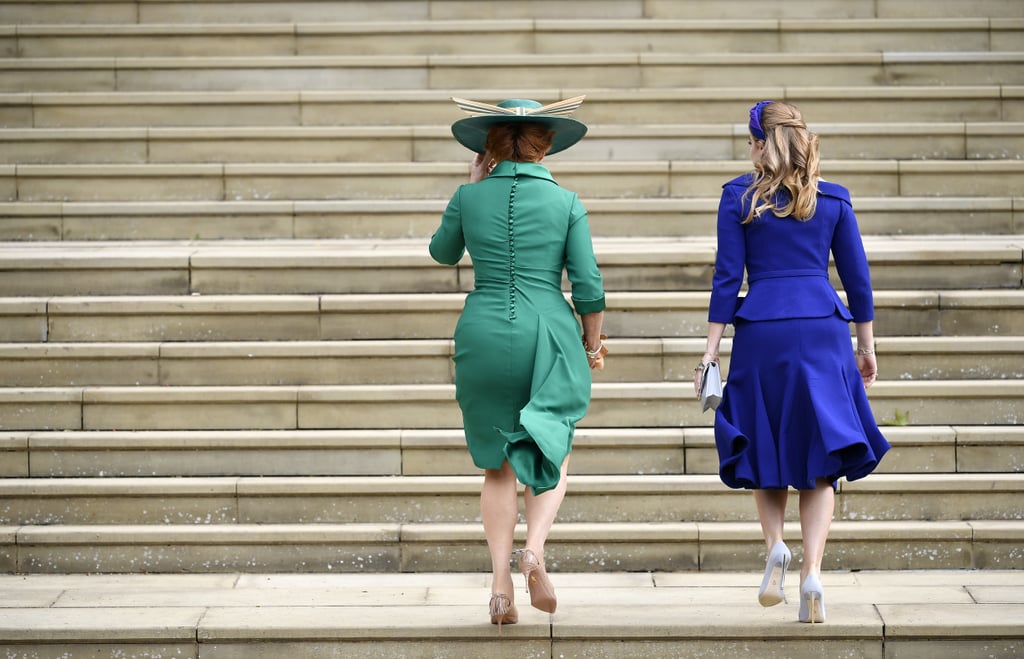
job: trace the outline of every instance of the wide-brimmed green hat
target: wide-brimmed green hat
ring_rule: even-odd
[[[578,142],[587,133],[587,126],[579,121],[567,116],[582,104],[585,96],[580,96],[547,105],[529,99],[509,99],[494,105],[453,97],[452,99],[459,107],[473,116],[458,120],[451,127],[452,133],[458,142],[477,153],[483,153],[489,129],[495,125],[504,123],[527,122],[545,125],[555,132],[549,155],[566,149]]]

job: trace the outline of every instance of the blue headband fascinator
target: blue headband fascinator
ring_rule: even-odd
[[[750,110],[749,130],[754,137],[759,140],[766,140],[766,134],[762,126],[761,119],[763,108],[774,101],[770,100],[763,100],[754,105]]]

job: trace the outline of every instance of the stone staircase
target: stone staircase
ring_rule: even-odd
[[[688,379],[701,352],[714,254],[714,218],[721,182],[747,170],[744,115],[751,102],[770,97],[800,104],[823,140],[823,175],[851,187],[872,266],[881,375],[869,398],[894,448],[871,478],[841,485],[825,566],[838,586],[862,569],[899,579],[915,570],[982,570],[966,587],[1013,579],[1024,566],[1024,361],[1024,4],[1010,0],[922,4],[907,0],[526,2],[448,0],[308,1],[30,0],[0,4],[0,568],[0,592],[17,593],[11,580],[76,590],[94,572],[120,575],[100,590],[149,574],[209,573],[203,589],[241,572],[285,581],[335,571],[400,588],[445,581],[460,573],[481,583],[443,602],[456,631],[429,642],[434,629],[392,625],[387,616],[359,608],[352,628],[338,632],[308,607],[335,599],[311,596],[283,615],[296,625],[272,632],[217,628],[218,612],[85,597],[101,619],[68,618],[33,595],[9,596],[16,614],[0,624],[0,649],[49,656],[121,638],[120,652],[157,654],[170,638],[138,621],[166,621],[184,632],[188,656],[486,655],[501,652],[479,614],[489,562],[478,517],[479,476],[465,452],[452,386],[451,333],[473,275],[468,260],[455,269],[435,265],[425,250],[449,194],[466,178],[468,155],[447,128],[460,115],[448,97],[556,99],[586,93],[579,117],[592,127],[586,141],[549,161],[555,178],[584,197],[608,294],[609,367],[596,377],[593,407],[577,432],[570,489],[547,551],[557,584],[608,583],[622,592],[654,574],[659,584],[752,585],[759,579],[760,533],[750,495],[720,484],[709,415],[699,413]],[[541,656],[620,656],[625,653],[781,656],[942,654],[942,648],[1017,657],[1024,647],[1024,595],[940,614],[934,627],[908,632],[882,603],[844,618],[840,601],[824,631],[778,627],[771,616],[715,619],[753,600],[722,606],[698,606],[709,635],[649,617],[617,626],[603,644],[570,612],[507,632]],[[652,605],[661,597],[645,589],[632,597]],[[748,644],[771,636],[785,640],[776,648]],[[673,600],[680,620],[693,612]]]

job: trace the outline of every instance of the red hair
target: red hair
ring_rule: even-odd
[[[507,160],[518,162],[539,162],[550,149],[556,132],[541,124],[529,122],[511,122],[493,125],[489,130],[484,152],[494,160],[499,162]]]

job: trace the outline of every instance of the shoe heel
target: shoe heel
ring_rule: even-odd
[[[557,599],[555,595],[553,586],[545,571],[532,550],[517,550],[519,570],[523,573],[526,584],[526,589],[531,599],[531,606],[547,613],[554,613],[557,606]]]
[[[799,615],[799,621],[813,624],[825,622],[826,618],[823,589],[817,575],[811,574],[806,577],[801,588],[801,603]]]
[[[785,575],[791,559],[791,554],[786,545],[780,541],[773,546],[767,559],[765,573],[758,594],[758,600],[761,605],[767,607],[773,606],[785,601],[784,586]]]
[[[496,624],[498,628],[498,632],[499,638],[502,634],[502,624],[516,624],[518,621],[518,614],[515,606],[511,604],[510,598],[506,595],[502,593],[492,593],[489,605],[489,612],[491,624]]]

